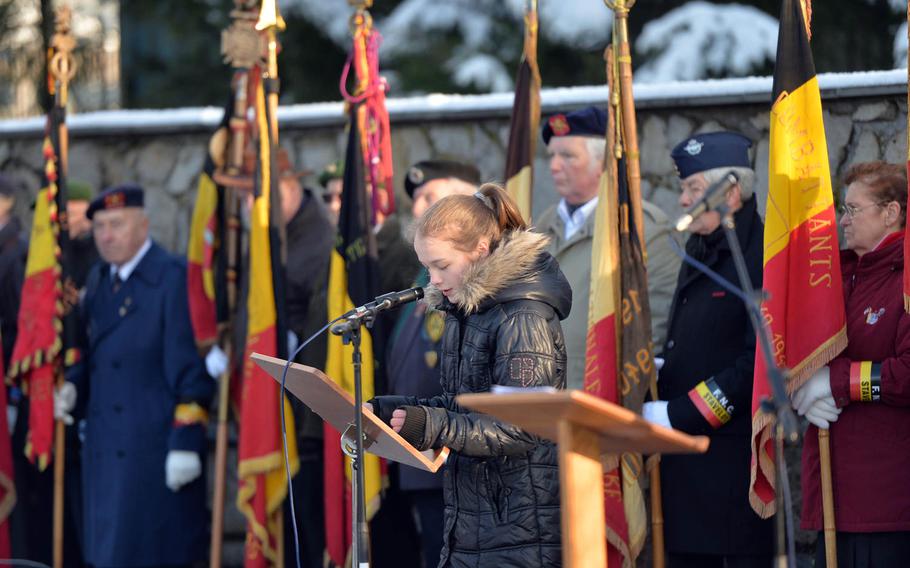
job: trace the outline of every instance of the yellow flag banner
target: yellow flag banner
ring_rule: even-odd
[[[770,123],[769,188],[765,228],[763,281],[770,298],[762,303],[762,315],[769,326],[774,359],[779,366],[789,368],[791,373],[787,388],[791,393],[846,346],[845,318],[834,205],[819,89],[808,39],[803,7],[798,0],[783,0],[781,16]],[[767,517],[775,513],[775,472],[771,418],[761,410],[760,402],[771,394],[760,344],[756,354],[752,407],[753,416],[751,505],[760,516]]]
[[[352,105],[349,136],[345,162],[342,198],[338,229],[338,241],[331,257],[328,296],[328,318],[334,319],[378,295],[378,276],[375,245],[369,221],[370,215],[357,115],[359,105]],[[326,546],[329,559],[336,566],[344,566],[351,547],[351,478],[350,459],[342,454],[340,443],[341,434],[326,424],[324,429]],[[343,345],[341,336],[330,335],[325,372],[350,394],[354,392],[354,371],[352,363],[352,345]],[[379,508],[383,479],[382,466],[378,457],[367,453],[364,457],[364,491],[367,519],[371,518]],[[361,332],[361,350],[362,360],[361,375],[363,401],[369,400],[375,395],[373,341],[369,331],[364,328]]]
[[[287,494],[287,479],[281,426],[279,401],[283,405],[286,423],[288,461],[291,477],[299,470],[293,411],[289,403],[280,391],[279,385],[250,359],[253,352],[285,358],[286,333],[279,324],[278,302],[283,302],[283,296],[276,293],[276,286],[284,277],[280,256],[280,240],[277,223],[278,193],[273,156],[276,147],[271,138],[263,88],[260,82],[256,88],[256,113],[259,137],[259,166],[250,219],[249,272],[249,291],[247,301],[247,327],[238,444],[238,508],[247,519],[245,568],[263,568],[282,565],[282,539],[283,521],[281,506]]]

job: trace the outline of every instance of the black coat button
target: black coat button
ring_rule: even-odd
[[[116,456],[119,458],[124,458],[125,456],[125,452],[121,450],[119,450],[116,452]]]
[[[119,369],[121,364],[119,360],[115,360],[113,361],[112,362],[112,367],[115,369]]]
[[[118,404],[114,404],[113,407],[114,412],[119,414],[120,413],[124,410],[123,409],[122,405]]]

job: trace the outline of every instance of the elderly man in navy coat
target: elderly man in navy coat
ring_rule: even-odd
[[[202,466],[208,406],[215,386],[195,348],[188,310],[185,264],[148,238],[149,222],[143,210],[143,190],[136,185],[124,185],[109,189],[93,200],[86,215],[92,220],[95,241],[103,260],[90,271],[81,310],[88,337],[81,371],[70,376],[71,382],[58,391],[55,401],[57,416],[64,416],[78,397],[86,410],[86,426],[83,456],[85,541],[86,562],[96,567],[157,566],[185,566],[206,558],[207,537],[206,492]]]

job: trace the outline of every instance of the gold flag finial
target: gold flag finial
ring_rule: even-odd
[[[277,0],[263,0],[258,21],[256,25],[256,30],[263,31],[272,28],[277,28],[279,32],[285,30],[286,25],[278,10]]]

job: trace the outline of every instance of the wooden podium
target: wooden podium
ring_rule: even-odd
[[[293,362],[289,367],[285,383],[285,388],[344,436],[353,423],[354,411],[354,398],[318,369]],[[444,464],[449,452],[447,448],[437,452],[430,451],[420,452],[371,412],[361,409],[364,433],[364,450],[386,459],[435,473]],[[254,353],[251,359],[279,383],[286,364],[285,360]],[[356,440],[355,435],[349,439]]]
[[[703,436],[689,436],[678,431],[651,424],[634,412],[581,391],[562,391],[557,393],[536,392],[500,394],[470,394],[458,396],[456,400],[461,405],[490,415],[557,443],[559,457],[563,564],[567,568],[605,567],[607,563],[602,454],[641,453],[703,453],[708,449],[709,439]]]

